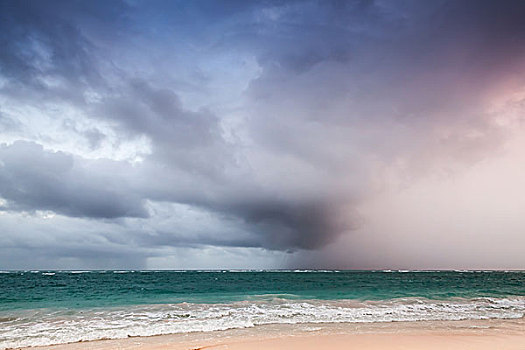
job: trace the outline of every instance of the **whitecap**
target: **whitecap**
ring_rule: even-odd
[[[114,308],[101,308],[74,310],[39,310],[13,324],[7,323],[3,325],[0,347],[12,348],[43,345],[108,338],[115,339],[130,336],[146,336],[177,333],[199,332],[251,327],[259,325],[274,324],[364,323],[375,322],[412,321],[464,320],[471,319],[514,319],[523,318],[525,311],[525,297],[491,298],[432,300],[421,298],[407,298],[378,301],[336,300],[293,300],[274,297],[267,299],[236,302],[228,304],[195,304],[189,303],[133,306]]]

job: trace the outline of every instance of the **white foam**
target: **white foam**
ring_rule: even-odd
[[[164,334],[209,331],[251,327],[267,324],[348,323],[435,320],[492,319],[521,318],[525,314],[525,296],[511,298],[489,298],[438,300],[415,298],[396,299],[387,301],[367,301],[345,300],[332,301],[314,300],[288,300],[277,298],[252,301],[245,301],[228,304],[193,304],[189,303],[135,306],[105,309],[101,308],[77,310],[66,309],[60,310],[41,309],[12,312],[0,312],[0,317],[10,320],[2,323],[0,334],[0,347],[11,348],[46,345],[106,338],[125,338],[129,336],[147,336]]]

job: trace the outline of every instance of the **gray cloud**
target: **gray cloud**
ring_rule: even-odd
[[[91,164],[82,162],[70,155],[59,152],[44,151],[42,146],[30,142],[18,141],[9,146],[3,145],[0,149],[0,195],[8,201],[8,209],[13,210],[51,210],[61,214],[72,216],[81,216],[97,218],[138,217],[148,217],[141,198],[131,192],[121,178],[114,178],[111,172],[113,165],[108,163],[103,166],[103,172],[97,171],[100,166],[96,161]]]
[[[508,124],[496,122],[493,101],[522,86],[525,43],[524,7],[521,2],[463,1],[400,1],[395,3],[379,1],[201,2],[176,3],[166,2],[1,2],[1,10],[0,94],[5,104],[0,111],[0,126],[5,131],[6,143],[0,149],[0,195],[10,213],[49,210],[65,216],[110,220],[117,225],[102,235],[105,239],[135,242],[130,251],[143,247],[141,259],[165,247],[251,247],[286,251],[319,249],[339,240],[341,235],[364,226],[358,207],[392,179],[411,181],[426,174],[469,166],[489,157],[504,144],[510,132]],[[32,134],[24,107],[42,111],[42,118],[60,121],[51,138],[49,128]],[[234,87],[225,77],[241,70],[224,57],[252,58],[258,69],[246,70],[245,82]],[[61,140],[60,134],[85,140],[87,152]],[[183,210],[168,209],[172,204],[192,208],[200,213],[195,220]],[[127,159],[113,159],[104,147],[131,154]],[[97,245],[85,254],[71,248],[71,256],[96,256]],[[219,100],[225,90],[236,98]]]
[[[230,212],[240,217],[253,226],[252,230],[259,233],[262,247],[274,249],[292,248],[307,249],[315,249],[321,247],[334,240],[336,236],[346,231],[356,228],[359,224],[359,219],[350,212],[341,213],[340,208],[333,203],[325,203],[309,201],[302,203],[298,201],[280,202],[259,200],[252,203],[239,203],[236,208],[231,208]]]
[[[59,13],[64,10],[60,3],[45,3],[3,1],[2,6],[0,26],[1,34],[0,38],[3,48],[0,58],[0,65],[3,77],[8,79],[8,87],[3,89],[3,93],[12,94],[19,96],[26,95],[28,99],[37,97],[49,99],[65,99],[78,103],[82,102],[81,92],[86,86],[98,84],[102,79],[97,68],[94,50],[90,42],[85,37],[75,23],[70,21],[65,13]],[[62,84],[58,86],[50,86],[45,80],[59,80]]]

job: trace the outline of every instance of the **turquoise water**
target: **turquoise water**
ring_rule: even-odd
[[[399,321],[522,318],[525,312],[525,272],[519,271],[323,271],[31,271],[4,271],[0,276],[0,348],[52,344],[104,338],[122,338],[132,335],[150,335],[251,327],[271,323],[384,322]]]
[[[316,299],[327,300],[344,299],[379,300],[408,297],[420,297],[429,299],[490,297],[525,296],[525,273],[521,272],[379,272],[362,271],[318,272],[286,272],[186,271],[96,271],[86,272],[52,271],[26,272],[0,273],[0,310],[59,307],[72,308],[137,304],[155,304],[188,302],[195,303],[224,303],[244,300],[257,295],[278,295],[285,299]]]

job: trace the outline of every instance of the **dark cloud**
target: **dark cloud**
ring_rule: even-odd
[[[242,218],[253,227],[253,230],[259,234],[259,241],[262,247],[273,249],[315,249],[323,246],[335,240],[338,235],[346,231],[356,228],[359,224],[359,219],[350,210],[343,214],[338,206],[334,203],[326,203],[310,201],[305,202],[293,201],[286,202],[275,200],[269,201],[261,200],[257,201],[252,199],[252,203],[237,203],[236,208],[230,208],[229,213]]]
[[[424,158],[446,157],[479,160],[490,149],[502,144],[502,129],[492,122],[493,115],[487,114],[487,97],[520,86],[515,77],[523,68],[525,29],[515,13],[524,13],[525,7],[518,2],[509,2],[502,6],[492,2],[475,3],[469,1],[447,2],[436,1],[425,4],[414,2],[401,2],[395,5],[382,2],[367,2],[341,9],[331,2],[309,2],[295,8],[283,5],[276,10],[276,24],[270,29],[282,34],[281,24],[290,31],[279,44],[269,44],[261,62],[265,68],[262,75],[252,83],[249,92],[252,99],[251,128],[255,141],[276,152],[289,152],[293,155],[333,169],[339,165],[360,162],[358,154],[372,156],[387,162],[400,157],[419,163]],[[331,58],[332,47],[337,48],[347,60],[339,61]],[[293,51],[293,61],[282,55],[287,50]],[[319,20],[324,24],[319,30],[312,24]],[[298,71],[290,67],[304,67]],[[322,34],[327,30],[335,33]]]
[[[184,109],[178,96],[172,89],[155,87],[142,80],[135,79],[126,83],[116,95],[106,95],[104,99],[94,107],[94,116],[108,120],[115,120],[126,130],[136,135],[146,135],[150,137],[156,147],[156,153],[187,153],[204,149],[214,148],[216,153],[220,152],[224,146],[219,125],[219,119],[210,112],[204,110],[195,112]]]
[[[0,149],[0,195],[8,201],[8,209],[13,210],[51,210],[64,215],[97,218],[137,217],[147,217],[148,213],[144,206],[144,201],[130,190],[123,181],[124,179],[112,177],[110,164],[104,165],[104,172],[90,172],[97,169],[97,164],[83,163],[72,156],[61,152],[44,151],[41,146],[31,142],[18,141],[9,146],[3,145]]]
[[[91,45],[73,22],[57,14],[56,10],[60,11],[59,3],[44,3],[28,1],[3,1],[1,5],[0,18],[1,41],[3,49],[0,58],[0,68],[3,76],[8,79],[11,94],[17,91],[26,93],[32,89],[40,89],[47,98],[56,98],[56,95],[78,100],[78,92],[88,84],[92,84],[101,79],[93,55]],[[47,78],[59,78],[68,85],[55,88],[49,88],[42,79]]]
[[[131,249],[169,247],[254,247],[272,250],[320,249],[334,242],[343,234],[362,226],[358,206],[382,187],[388,176],[411,179],[445,168],[475,164],[502,147],[509,133],[509,126],[495,121],[494,100],[523,86],[525,46],[525,5],[519,1],[459,1],[269,1],[257,2],[235,1],[209,2],[1,1],[0,7],[0,91],[2,102],[0,125],[6,136],[0,151],[0,197],[9,213],[49,210],[65,216],[108,220],[117,225],[102,235],[104,239],[124,245],[129,238]],[[241,71],[240,63],[250,60],[257,66],[232,82],[226,78]],[[56,130],[43,124],[41,132],[26,132],[42,118],[57,122]],[[71,247],[71,256],[96,257],[96,247],[83,253]],[[84,140],[88,150],[82,150],[61,135]],[[197,218],[170,206],[179,205],[199,211]],[[111,234],[125,227],[127,233]],[[132,156],[114,156],[119,151]]]

